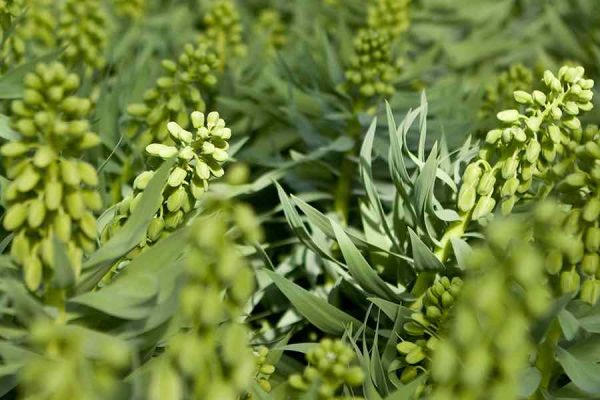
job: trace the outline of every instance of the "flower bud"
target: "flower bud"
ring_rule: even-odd
[[[598,252],[600,249],[600,228],[596,227],[589,227],[585,234],[585,246],[587,251],[592,252]]]
[[[538,141],[534,140],[531,140],[527,147],[525,157],[528,162],[532,164],[536,162],[538,160],[541,149],[541,146]]]
[[[24,273],[24,277],[25,283],[28,289],[32,291],[36,291],[40,287],[42,279],[42,264],[39,258],[34,254],[30,254],[25,260],[23,264]]]
[[[62,179],[67,185],[79,187],[81,180],[79,173],[79,171],[74,162],[66,159],[62,159],[60,164],[61,168],[61,173]]]
[[[473,212],[472,218],[475,220],[482,218],[490,214],[493,210],[495,206],[496,202],[493,198],[485,196],[487,197],[481,197],[478,202]]]
[[[560,286],[562,293],[570,293],[575,292],[579,290],[580,282],[580,277],[575,268],[567,271],[563,271],[560,276]]]
[[[586,279],[582,285],[580,296],[581,300],[591,305],[596,305],[600,296],[600,281],[593,279]]]
[[[57,181],[49,181],[46,183],[45,194],[45,204],[48,209],[53,211],[58,209],[62,201],[63,187],[61,183]]]
[[[467,186],[463,186],[460,190],[458,200],[458,206],[461,211],[466,212],[471,210],[475,206],[476,196],[476,190],[471,187]]]
[[[519,161],[514,157],[510,157],[505,160],[504,161],[502,167],[502,175],[504,179],[508,179],[514,176],[515,176],[517,169],[519,165]]]
[[[490,170],[485,172],[481,178],[477,187],[477,192],[479,195],[486,196],[492,193],[495,185],[496,179],[494,175],[494,172]]]
[[[181,185],[185,180],[187,176],[187,171],[179,167],[175,167],[171,173],[168,179],[168,185],[172,187],[177,187]]]
[[[494,144],[501,138],[502,134],[502,130],[500,129],[493,129],[488,132],[486,136],[486,142],[490,144]]]
[[[514,92],[514,98],[518,103],[525,104],[529,104],[533,102],[533,98],[532,95],[526,92],[521,90],[518,90]]]
[[[171,212],[176,212],[182,207],[187,195],[186,191],[183,187],[179,187],[168,197],[167,202],[167,209]]]
[[[534,90],[532,94],[533,100],[540,105],[545,105],[547,99],[545,94],[542,92],[538,90]]]
[[[82,218],[85,209],[82,198],[79,191],[74,191],[66,195],[65,199],[68,212],[73,219],[78,220]]]
[[[497,115],[497,119],[503,122],[508,123],[513,123],[519,120],[520,114],[518,110],[514,109],[508,109],[510,110],[505,110],[498,113]]]
[[[23,203],[17,203],[9,207],[5,214],[3,224],[4,228],[8,231],[15,231],[24,223],[27,218],[28,211],[27,206]]]
[[[165,224],[164,220],[160,217],[155,217],[150,224],[148,230],[148,237],[151,241],[155,242],[159,239],[160,235],[163,231],[165,226]]]
[[[582,216],[585,221],[592,222],[596,221],[600,215],[600,199],[596,197],[591,197],[584,207]]]
[[[581,263],[583,272],[587,275],[594,276],[598,270],[598,267],[600,263],[600,256],[596,253],[589,253],[584,256]]]
[[[563,263],[563,255],[559,250],[553,249],[548,252],[546,258],[545,267],[547,272],[551,275],[555,275],[559,273],[562,269]]]
[[[28,215],[28,223],[31,228],[39,228],[43,222],[45,218],[46,214],[46,208],[44,203],[41,199],[37,198],[31,201],[29,206]]]

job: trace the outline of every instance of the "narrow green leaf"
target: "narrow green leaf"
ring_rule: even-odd
[[[568,377],[572,380],[575,385],[589,394],[600,395],[600,365],[593,363],[582,361],[577,358],[565,349],[558,347],[556,351],[556,358],[563,368]]]
[[[414,262],[414,266],[417,271],[430,271],[441,272],[445,271],[445,267],[442,263],[425,244],[421,240],[412,229],[409,228],[409,232]]]
[[[272,271],[265,270],[275,284],[290,301],[300,314],[318,328],[324,332],[335,335],[341,335],[345,330],[346,326],[351,325],[357,328],[363,325],[360,321],[333,306],[326,301],[314,295],[301,287]]]
[[[391,301],[399,301],[398,297],[375,271],[369,264],[352,242],[341,226],[332,219],[329,219],[335,233],[336,238],[351,275],[359,284],[363,289],[370,293]]]

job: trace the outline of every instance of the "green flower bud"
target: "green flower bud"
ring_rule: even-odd
[[[545,105],[545,104],[547,100],[546,95],[542,92],[538,90],[534,90],[532,94],[533,99],[537,104],[541,105]]]
[[[472,187],[464,186],[460,189],[458,200],[458,206],[461,211],[466,212],[471,210],[475,205],[476,195],[476,191]]]
[[[179,167],[175,167],[177,168],[174,168],[169,177],[168,181],[168,185],[172,187],[177,187],[181,185],[183,183],[187,176],[187,171]]]
[[[525,104],[529,104],[533,102],[533,98],[532,95],[522,90],[518,90],[514,92],[514,98],[518,103]]]
[[[526,157],[525,157],[528,162],[532,164],[536,162],[537,162],[541,149],[541,145],[536,140],[532,140],[528,145],[526,151]]]
[[[477,187],[477,193],[482,196],[486,196],[492,193],[495,185],[496,179],[493,171],[486,171],[481,178]]]
[[[8,231],[14,231],[21,227],[27,218],[28,209],[26,205],[22,203],[17,203],[8,209],[5,215],[3,223],[4,228]]]
[[[547,257],[546,255],[546,260],[545,264],[546,270],[550,275],[555,275],[559,273],[562,269],[563,263],[563,255],[559,250],[553,249],[549,251]]]
[[[38,257],[33,254],[26,258],[23,264],[24,273],[24,277],[25,283],[28,289],[32,291],[36,291],[40,287],[42,279],[42,264]]]
[[[568,271],[563,271],[560,276],[560,285],[562,293],[568,293],[575,292],[579,290],[580,281],[580,277],[576,270],[573,269]]]
[[[28,223],[31,228],[39,228],[43,222],[45,218],[46,214],[46,208],[44,203],[41,199],[37,198],[32,200],[29,206],[28,215]]]
[[[583,210],[582,216],[585,221],[592,222],[596,221],[600,215],[600,200],[596,197],[592,197],[586,204]]]
[[[600,228],[596,227],[591,227],[586,230],[585,236],[585,248],[590,252],[598,252],[600,249]]]
[[[596,305],[600,296],[600,282],[594,279],[588,279],[583,282],[581,290],[580,297],[583,301],[591,305]]]
[[[163,231],[165,226],[165,223],[163,219],[159,217],[155,217],[150,224],[148,230],[148,238],[152,241],[156,241],[159,239],[160,235]]]
[[[502,130],[500,129],[493,129],[488,132],[486,136],[486,142],[490,144],[495,144],[502,136]]]
[[[514,109],[509,109],[511,110],[506,110],[502,111],[497,114],[497,119],[503,122],[508,123],[513,123],[517,122],[520,117],[520,115],[519,111]]]
[[[519,165],[519,161],[515,158],[511,157],[505,160],[502,165],[502,175],[504,179],[508,179],[515,176],[517,169]]]
[[[481,197],[477,203],[473,212],[472,219],[476,220],[480,219],[490,214],[493,210],[495,206],[496,202],[492,197],[487,196],[485,197]]]
[[[85,208],[83,203],[83,199],[78,191],[74,191],[66,195],[65,199],[66,203],[66,207],[69,213],[73,219],[78,220],[82,218]]]
[[[598,267],[600,263],[600,256],[596,253],[591,253],[585,255],[582,260],[582,269],[584,273],[590,276],[594,276],[598,270]]]

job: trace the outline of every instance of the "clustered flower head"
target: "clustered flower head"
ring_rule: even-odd
[[[417,377],[420,368],[424,369],[424,363],[428,363],[431,353],[437,342],[437,335],[443,327],[450,315],[453,306],[460,293],[463,283],[459,277],[450,278],[443,276],[427,289],[424,295],[412,308],[419,308],[411,316],[411,320],[403,325],[404,331],[414,339],[404,340],[397,345],[397,349],[404,357],[406,365],[401,374],[401,380],[406,383]]]
[[[32,44],[39,47],[50,48],[56,47],[57,41],[55,36],[55,32],[58,26],[58,19],[56,11],[56,3],[51,0],[27,0],[27,13],[24,15],[22,24],[17,29],[15,33],[18,36],[24,41],[31,45]]]
[[[114,0],[115,9],[118,15],[123,16],[134,19],[139,17],[143,15],[146,4],[146,0]]]
[[[259,15],[255,29],[256,33],[263,36],[268,50],[271,52],[275,52],[284,47],[287,42],[286,27],[279,12],[275,9],[264,9]]]
[[[563,178],[558,185],[559,199],[570,206],[569,212],[555,212],[553,220],[553,229],[539,234],[550,249],[546,259],[546,271],[553,279],[558,294],[577,293],[582,300],[593,305],[597,303],[600,295],[600,229],[598,221],[600,214],[600,188],[598,184],[600,177],[600,169],[597,161],[600,156],[600,135],[597,127],[590,126],[584,130],[582,142],[573,149],[573,157],[569,159],[568,169],[563,172],[563,167],[552,169]]]
[[[480,118],[484,119],[492,116],[499,110],[505,109],[513,105],[514,101],[514,91],[526,91],[531,90],[533,83],[533,72],[528,68],[521,64],[510,65],[508,69],[502,72],[495,78],[493,82],[485,87],[482,107],[480,111]]]
[[[301,392],[308,391],[315,382],[318,386],[317,392],[319,400],[343,400],[347,398],[337,395],[343,386],[352,387],[360,386],[364,379],[364,374],[361,368],[352,364],[356,356],[352,348],[340,340],[323,339],[316,347],[308,351],[306,358],[309,364],[302,374],[295,374],[289,377],[289,385],[293,388]]]
[[[558,162],[573,139],[581,136],[582,127],[578,115],[592,109],[593,81],[584,77],[584,69],[580,67],[565,67],[561,68],[557,76],[548,70],[544,74],[543,82],[549,91],[546,93],[535,89],[531,94],[525,91],[515,91],[514,96],[516,102],[522,105],[522,109],[510,109],[499,112],[497,118],[504,126],[488,131],[484,146],[480,152],[480,158],[468,166],[463,177],[463,182],[458,199],[458,206],[461,212],[472,212],[472,218],[476,220],[490,214],[499,202],[503,213],[509,213],[521,196],[531,188],[534,178],[541,178],[547,173],[549,168]]]
[[[270,392],[272,388],[271,384],[269,380],[271,376],[275,371],[275,366],[269,363],[268,357],[269,353],[269,349],[265,346],[260,346],[253,350],[253,354],[255,358],[255,363],[256,367],[255,378],[257,382],[260,386],[266,393]]]
[[[150,387],[150,399],[181,399],[186,398],[238,400],[256,374],[256,361],[249,344],[249,334],[246,327],[236,322],[254,291],[254,276],[241,254],[235,250],[235,242],[226,235],[231,221],[247,225],[248,221],[237,221],[235,209],[240,205],[233,205],[233,209],[197,221],[191,230],[185,285],[182,290],[180,300],[181,313],[190,329],[180,333],[169,341],[166,353],[160,358],[161,366],[153,371]],[[266,373],[273,371],[263,363]]]
[[[365,98],[370,98],[374,96],[391,96],[394,92],[394,82],[397,71],[392,58],[392,53],[390,36],[386,32],[374,29],[366,29],[360,31],[354,41],[354,55],[346,72],[346,77],[350,86],[357,89],[360,95]]]
[[[8,209],[3,222],[5,229],[15,234],[12,244],[11,253],[16,262],[23,267],[27,287],[34,291],[40,287],[46,274],[51,274],[54,268],[53,237],[64,243],[76,277],[80,272],[83,253],[92,251],[95,247],[96,233],[96,219],[93,214],[103,206],[97,189],[98,177],[94,167],[80,158],[82,152],[98,145],[101,139],[92,131],[88,120],[91,104],[90,100],[74,96],[80,84],[78,76],[68,72],[63,64],[38,64],[35,71],[24,78],[25,89],[23,99],[12,102],[12,128],[22,135],[20,140],[7,143],[0,148],[8,177],[11,181],[4,194]]]
[[[202,112],[194,111],[190,117],[194,131],[188,131],[175,122],[171,122],[166,125],[173,145],[154,143],[147,146],[146,151],[150,156],[165,160],[176,156],[176,163],[171,170],[166,187],[163,192],[163,205],[149,227],[146,241],[140,244],[142,248],[157,241],[181,226],[187,216],[194,208],[197,200],[201,198],[207,189],[209,180],[214,177],[221,177],[224,173],[222,165],[228,158],[227,151],[229,147],[228,141],[231,136],[231,130],[225,126],[225,122],[217,112],[212,112],[205,116]],[[117,213],[113,222],[105,233],[109,237],[125,222],[140,200],[143,192],[155,172],[150,170],[142,173],[135,179],[133,187],[134,191],[117,206]]]
[[[127,112],[134,118],[135,125],[141,125],[141,136],[135,140],[144,147],[151,143],[172,143],[172,138],[168,132],[167,127],[168,121],[173,121],[182,126],[188,126],[189,121],[188,109],[204,111],[205,105],[200,89],[213,87],[218,82],[214,72],[217,65],[217,58],[207,45],[203,44],[194,45],[187,44],[177,61],[163,60],[162,65],[164,74],[156,80],[155,87],[149,90],[144,94],[143,103],[129,105]],[[138,127],[134,126],[134,133],[138,132]]]
[[[89,331],[75,326],[63,325],[48,321],[38,321],[33,324],[28,339],[34,349],[39,353],[29,359],[22,371],[20,386],[24,398],[35,400],[60,399],[105,399],[118,397],[121,378],[124,372],[130,363],[130,349],[126,344],[117,339],[112,339],[99,346],[95,343],[89,343],[96,339],[89,335]],[[93,361],[89,355],[89,348],[94,348]]]
[[[60,44],[66,46],[63,57],[66,63],[73,65],[77,65],[81,62],[93,69],[99,69],[103,67],[105,63],[104,52],[108,38],[106,25],[107,17],[99,0],[65,0],[60,10],[60,19],[59,23],[58,36]]]
[[[0,26],[2,29],[2,34],[4,34],[4,31],[9,27],[12,22],[14,18],[18,17],[23,13],[24,0],[2,0],[0,3]]]
[[[216,54],[218,61],[218,68],[223,71],[229,60],[244,56],[247,52],[247,48],[243,40],[243,27],[241,23],[239,13],[233,0],[217,0],[211,6],[203,18],[205,29],[199,39],[200,43],[211,46]]]
[[[462,287],[461,294],[453,311],[454,315],[434,349],[431,362],[432,400],[471,399],[483,399],[506,400],[517,399],[522,370],[526,367],[532,347],[529,330],[532,320],[540,317],[550,304],[551,296],[545,285],[543,252],[528,241],[530,235],[528,226],[512,220],[496,220],[490,225],[486,239],[486,245],[475,250],[469,261],[469,278]],[[545,225],[548,220],[538,220],[534,224]]]
[[[371,0],[368,2],[367,15],[368,28],[375,29],[388,33],[394,39],[398,37],[408,29],[410,23],[409,10],[410,0]]]

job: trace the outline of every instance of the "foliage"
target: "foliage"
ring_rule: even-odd
[[[301,0],[0,0],[0,397],[31,399],[229,399],[233,400],[596,399],[600,397],[600,133],[594,82],[599,79],[600,32],[597,0]]]

